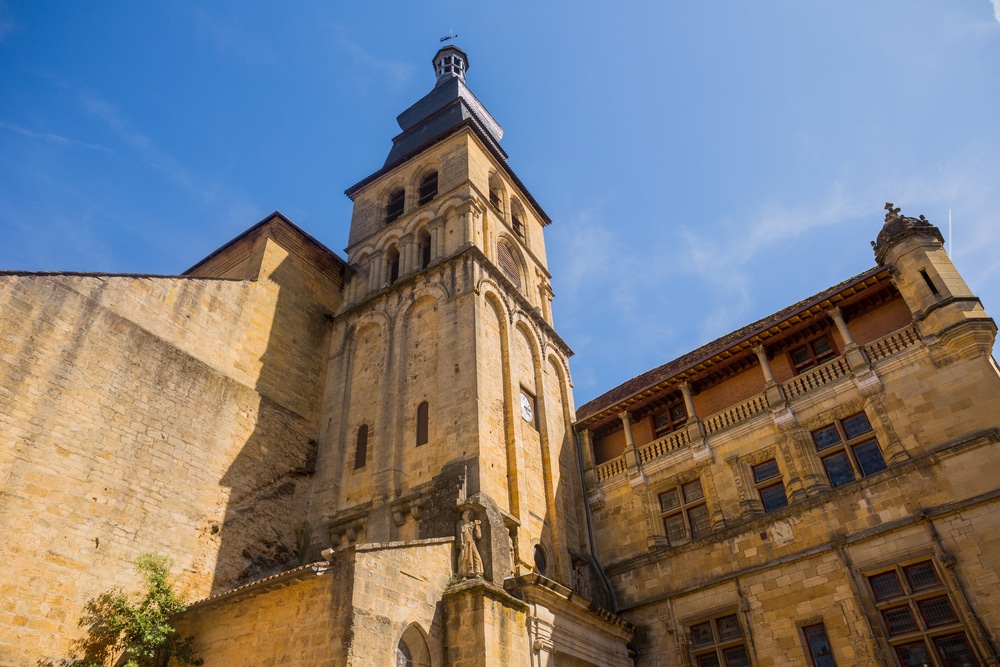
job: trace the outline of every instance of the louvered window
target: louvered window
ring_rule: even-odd
[[[420,183],[418,205],[423,205],[431,201],[437,196],[438,190],[438,171],[433,171],[424,176]]]
[[[386,213],[385,220],[386,224],[393,222],[401,216],[404,208],[405,192],[402,188],[391,193],[388,199],[386,207]]]
[[[519,291],[522,287],[518,264],[511,250],[505,242],[498,243],[497,254],[498,263],[505,276],[515,285]]]

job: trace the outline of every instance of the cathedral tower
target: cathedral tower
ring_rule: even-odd
[[[354,203],[347,254],[352,273],[336,324],[339,346],[332,352],[325,404],[328,428],[323,438],[313,522],[329,526],[335,547],[358,542],[451,536],[457,503],[474,502],[495,508],[501,534],[491,536],[506,562],[493,564],[495,579],[534,569],[569,584],[574,561],[589,551],[580,521],[579,478],[568,429],[573,411],[567,359],[571,352],[551,327],[551,292],[542,231],[551,221],[511,169],[499,144],[504,131],[465,84],[470,59],[461,49],[448,45],[434,56],[435,87],[397,118],[401,129],[382,168],[347,190]],[[507,553],[512,543],[517,552],[512,564]]]

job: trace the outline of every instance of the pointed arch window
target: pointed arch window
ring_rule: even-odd
[[[417,411],[416,434],[416,446],[424,445],[428,442],[429,420],[429,406],[427,401],[423,401],[418,406]]]
[[[405,189],[399,188],[390,193],[386,204],[385,217],[385,223],[388,224],[402,216],[404,207],[405,195]]]
[[[367,458],[368,433],[369,429],[367,424],[363,424],[358,428],[356,439],[354,469],[356,470],[365,467]]]
[[[429,648],[425,636],[414,623],[406,628],[398,642],[395,653],[396,659],[395,667],[430,667],[431,661]]]
[[[434,199],[438,193],[438,171],[431,171],[421,178],[419,189],[419,193],[418,205],[423,205]]]

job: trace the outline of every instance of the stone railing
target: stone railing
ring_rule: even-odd
[[[850,374],[850,369],[846,359],[843,357],[839,357],[787,381],[782,386],[787,399],[792,399],[835,381]]]
[[[911,326],[897,331],[867,345],[862,347],[869,361],[873,363],[897,353],[919,342],[919,336],[916,331],[915,327]]]
[[[638,450],[640,462],[644,464],[667,453],[678,449],[688,444],[688,438],[686,429],[682,429],[668,434],[644,446]]]
[[[781,385],[787,399],[792,399],[851,375],[851,370],[845,357],[841,356],[788,380]],[[769,407],[765,394],[761,393],[703,419],[702,424],[706,436],[724,430],[768,411]],[[868,359],[872,364],[920,343],[920,339],[915,327],[911,326],[897,331],[862,347]],[[637,450],[641,466],[687,446],[689,442],[687,429],[680,429],[643,446]],[[620,456],[612,460],[596,466],[597,479],[603,481],[626,472],[627,468],[624,456]]]
[[[625,472],[627,468],[624,457],[620,456],[615,459],[601,464],[596,467],[597,478],[600,482]]]
[[[702,421],[704,429],[706,435],[717,432],[744,421],[765,411],[769,408],[765,395],[761,393],[733,406],[709,416]]]

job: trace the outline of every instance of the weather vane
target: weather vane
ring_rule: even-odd
[[[440,38],[440,42],[452,41],[459,36],[458,34],[454,34],[452,30],[449,30],[449,35],[444,37]]]

